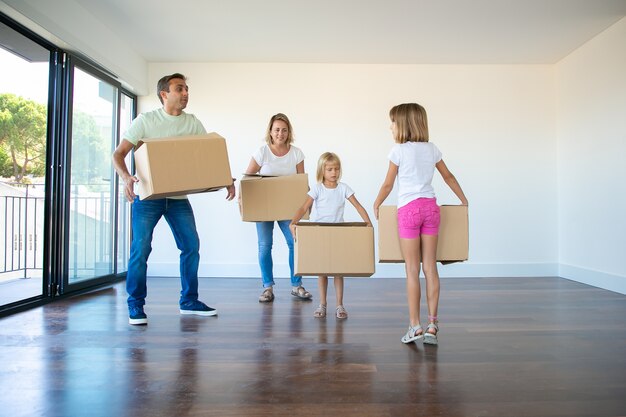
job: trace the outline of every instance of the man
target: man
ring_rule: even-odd
[[[150,254],[153,231],[160,218],[164,216],[172,231],[177,245],[181,252],[180,261],[180,270],[181,280],[180,313],[207,316],[216,316],[217,311],[198,300],[199,241],[192,209],[186,196],[141,201],[134,193],[133,184],[139,180],[130,174],[124,159],[142,138],[151,138],[206,134],[206,130],[196,117],[183,111],[187,106],[189,94],[185,76],[176,73],[162,78],[157,82],[157,93],[163,107],[140,115],[133,121],[113,154],[113,165],[124,184],[125,197],[132,203],[132,239],[126,283],[128,295],[129,321],[131,325],[147,324],[147,316],[144,311],[145,300],[147,293],[146,276],[148,255]],[[232,185],[227,188],[227,200],[233,200],[236,188]]]

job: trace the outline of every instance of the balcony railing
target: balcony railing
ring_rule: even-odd
[[[3,194],[13,193],[17,195],[0,195],[0,212],[4,214],[4,220],[0,225],[0,282],[22,278],[41,277],[42,267],[44,198],[31,190],[32,185],[24,185],[19,190],[15,184],[0,183],[11,186]],[[69,272],[71,279],[79,279],[112,273],[113,237],[110,195],[108,191],[85,193],[73,193],[70,202]],[[125,267],[127,232],[127,221],[120,221],[120,250],[118,264],[118,269]],[[128,214],[126,205],[121,205],[121,219],[127,218]]]
[[[0,226],[0,235],[2,239],[0,243],[0,274],[10,274],[12,278],[28,278],[31,271],[38,271],[37,275],[41,274],[41,245],[43,234],[43,209],[44,201],[43,197],[0,196],[0,210],[4,215],[4,220]]]

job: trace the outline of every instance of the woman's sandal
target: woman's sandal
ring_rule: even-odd
[[[303,286],[299,286],[294,289],[292,287],[291,294],[292,295],[301,299],[306,300],[312,299],[312,294],[306,290]]]
[[[271,288],[266,288],[263,292],[259,298],[259,302],[264,303],[268,303],[273,301],[275,297]]]
[[[339,305],[336,309],[336,315],[337,319],[346,319],[348,318],[348,314],[343,305]]]
[[[439,330],[438,325],[438,321],[436,316],[429,316],[430,323],[428,324],[426,332],[424,334],[424,343],[426,344],[437,345],[438,343],[437,335]],[[432,329],[434,332],[429,331]]]
[[[327,313],[327,306],[322,304],[320,304],[314,312],[314,317],[319,318],[325,318]]]
[[[401,338],[401,342],[407,344],[415,341],[424,337],[424,333],[422,327],[418,324],[417,326],[413,327],[409,326],[409,328],[406,334]]]

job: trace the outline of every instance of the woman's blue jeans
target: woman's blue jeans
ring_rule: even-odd
[[[173,233],[176,244],[180,252],[180,273],[182,290],[180,296],[180,303],[198,300],[198,294],[199,239],[196,228],[192,207],[187,199],[172,199],[140,200],[137,196],[132,205],[132,238],[126,283],[129,307],[144,305],[147,294],[146,276],[147,268],[147,261],[152,249],[151,244],[154,229],[160,218],[164,216]]]
[[[273,240],[274,221],[266,221],[264,222],[256,222],[257,233],[258,237],[258,255],[264,289],[274,285],[272,252]],[[300,286],[303,280],[298,276],[294,276],[294,244],[293,237],[289,228],[290,220],[277,221],[277,222],[285,238],[289,251],[289,261],[291,284],[293,286]]]

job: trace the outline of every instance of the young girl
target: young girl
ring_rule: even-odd
[[[367,225],[371,227],[371,221],[366,211],[357,200],[351,188],[346,184],[339,181],[341,177],[341,163],[339,158],[335,153],[327,152],[320,156],[318,161],[316,178],[318,182],[309,192],[306,200],[302,207],[298,210],[291,221],[290,228],[295,239],[296,224],[309,209],[315,204],[315,217],[313,221],[319,222],[336,223],[344,222],[343,216],[346,199],[351,202]],[[314,313],[315,317],[321,318],[326,317],[328,276],[318,276],[318,284],[320,295],[320,304]],[[345,319],[349,316],[343,305],[343,276],[334,276],[334,282],[336,297],[336,318]]]
[[[388,155],[390,161],[387,174],[374,204],[375,218],[379,218],[379,208],[393,188],[396,177],[398,178],[398,227],[401,250],[404,258],[407,277],[407,295],[410,319],[409,329],[401,339],[402,343],[409,343],[424,337],[424,343],[437,344],[438,324],[437,314],[439,298],[439,278],[436,262],[436,254],[440,217],[439,207],[436,202],[434,190],[431,184],[435,167],[439,172],[446,183],[460,200],[463,205],[467,205],[468,201],[456,179],[445,165],[440,151],[433,143],[429,143],[429,137],[426,110],[416,102],[394,106],[390,111],[391,128],[396,144]],[[425,333],[420,324],[420,260],[423,266],[426,281],[429,322]]]

